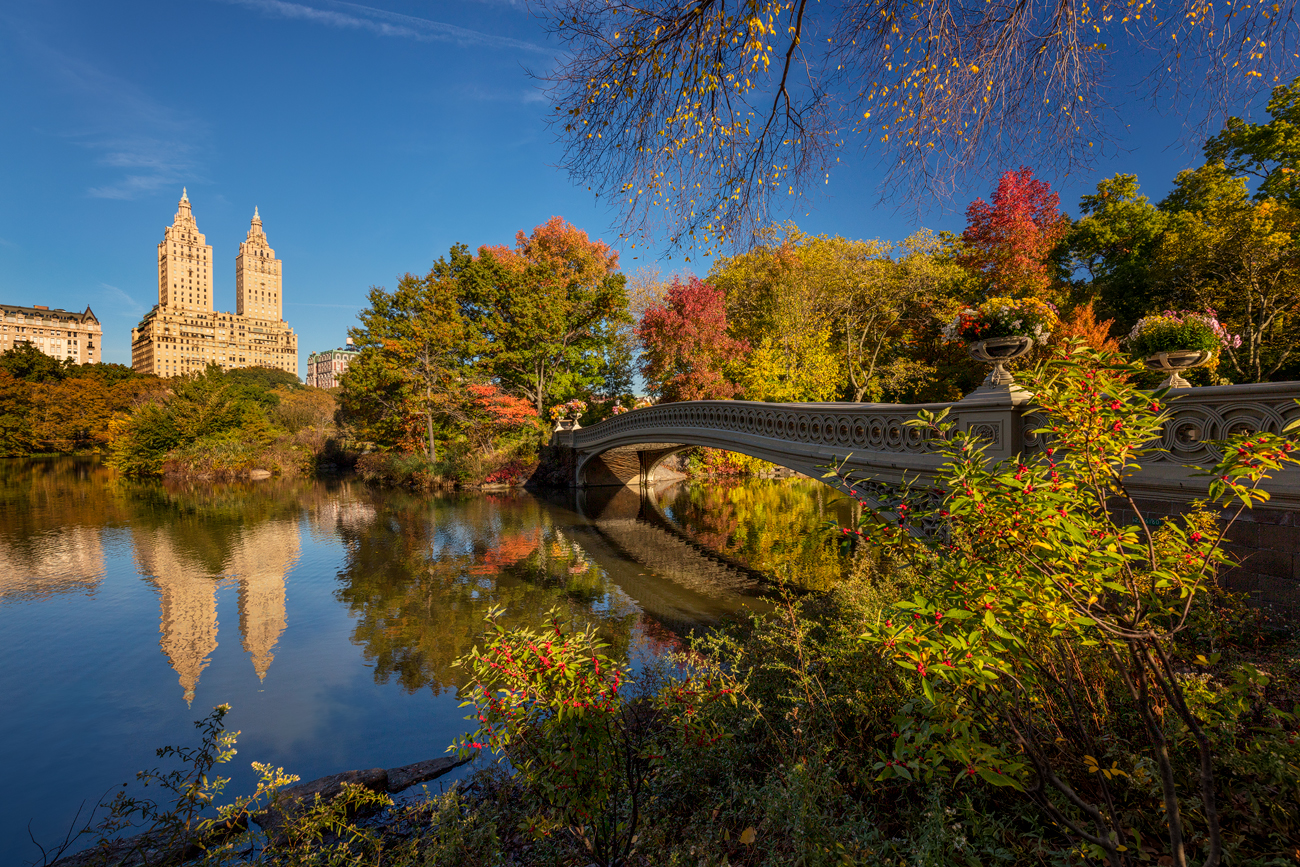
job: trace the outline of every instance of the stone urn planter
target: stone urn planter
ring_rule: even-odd
[[[1185,371],[1198,367],[1206,363],[1214,356],[1212,352],[1201,350],[1176,350],[1155,353],[1143,361],[1149,368],[1167,373],[1167,378],[1159,384],[1158,388],[1188,388],[1192,386],[1181,374]]]
[[[573,431],[581,428],[576,417],[574,418],[563,418],[557,420],[555,430],[557,431]]]
[[[1034,338],[1027,336],[1010,336],[977,341],[968,345],[968,352],[973,359],[985,364],[991,364],[992,368],[982,384],[981,389],[1014,385],[1013,375],[1003,366],[1008,362],[1027,355],[1034,345]]]

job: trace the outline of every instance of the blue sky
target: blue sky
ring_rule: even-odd
[[[299,334],[300,364],[308,352],[340,345],[371,285],[393,286],[397,274],[424,271],[453,244],[511,243],[516,230],[533,228],[556,213],[617,246],[612,213],[555,167],[561,152],[545,123],[546,105],[528,71],[546,71],[554,61],[553,45],[523,3],[503,0],[376,0],[366,5],[330,0],[8,0],[0,15],[0,303],[94,309],[104,326],[104,361],[130,363],[130,329],[157,300],[155,248],[186,186],[200,227],[214,247],[216,307],[234,310],[234,258],[256,206],[284,268],[285,317]],[[913,203],[879,203],[877,157],[851,146],[828,186],[819,188],[793,216],[805,230],[863,238],[899,239],[919,227],[960,230],[967,200],[988,193],[996,179],[985,177],[947,203],[927,203],[919,222]],[[1116,146],[1101,156],[1095,170],[1052,180],[1068,213],[1099,179],[1121,171],[1136,173],[1153,199],[1165,194],[1177,170],[1199,164],[1199,145],[1180,116],[1134,102],[1122,108]],[[666,272],[708,264],[659,258],[663,251],[628,247],[621,256],[625,272],[650,263]]]

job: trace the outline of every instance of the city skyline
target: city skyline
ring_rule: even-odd
[[[285,313],[300,334],[297,371],[303,374],[308,352],[340,345],[372,285],[392,287],[403,272],[423,273],[454,244],[504,244],[557,214],[620,250],[622,268],[707,271],[709,260],[687,250],[661,261],[665,248],[620,243],[607,206],[554,167],[563,156],[546,124],[547,106],[537,78],[550,70],[559,47],[519,2],[442,3],[390,0],[378,6],[319,0],[206,0],[157,13],[158,3],[139,0],[110,4],[54,0],[0,12],[0,84],[11,120],[0,132],[0,153],[18,169],[0,181],[0,196],[11,206],[0,213],[0,302],[79,310],[92,305],[104,325],[104,361],[130,364],[130,329],[153,305],[153,260],[146,248],[157,241],[158,216],[185,186],[202,199],[211,242],[219,251],[238,247],[251,205],[275,224],[278,253],[292,264],[292,283],[302,294],[285,299]],[[880,202],[878,154],[850,145],[829,180],[789,215],[806,231],[898,240],[917,228],[960,230],[969,199],[990,194],[995,176],[974,176],[946,202]],[[1200,162],[1201,130],[1172,107],[1153,109],[1135,94],[1119,93],[1116,142],[1099,150],[1095,171],[1050,178],[1067,212],[1077,214],[1078,197],[1115,172],[1135,172],[1153,199],[1167,192],[1177,171]],[[212,293],[228,298],[236,280],[227,260],[218,257],[211,272]],[[1233,110],[1257,118],[1262,99]]]

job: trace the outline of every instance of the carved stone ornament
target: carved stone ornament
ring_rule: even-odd
[[[1182,372],[1204,365],[1214,356],[1212,352],[1201,350],[1175,350],[1155,353],[1143,361],[1148,367],[1169,374],[1167,378],[1159,384],[1158,388],[1188,388],[1192,385],[1182,376]]]
[[[968,351],[972,358],[983,363],[994,366],[984,381],[984,385],[1000,386],[1013,384],[1014,380],[1010,372],[1004,366],[1006,362],[1022,357],[1033,348],[1033,338],[1025,336],[1014,336],[982,340],[969,344]]]
[[[577,418],[564,418],[557,420],[555,431],[573,431],[581,429]]]

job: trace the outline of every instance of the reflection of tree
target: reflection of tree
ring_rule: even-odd
[[[427,687],[439,692],[459,686],[461,674],[451,663],[474,645],[482,633],[484,617],[490,605],[505,606],[505,624],[539,626],[548,608],[564,604],[582,618],[595,623],[616,654],[625,654],[636,612],[620,603],[614,586],[571,537],[553,523],[550,512],[532,498],[498,497],[426,500],[391,492],[376,499],[376,518],[368,527],[339,526],[347,553],[337,595],[357,619],[353,637],[374,665],[376,681],[386,682],[394,676],[408,692]]]
[[[101,527],[124,524],[126,516],[110,482],[111,474],[92,459],[63,457],[50,459],[0,460],[0,586],[0,600],[23,600],[76,592],[92,592],[103,578],[104,567],[100,536]]]
[[[790,578],[811,589],[826,589],[842,576],[846,565],[836,538],[825,530],[827,520],[847,521],[848,500],[819,481],[808,479],[791,479],[779,481],[713,478],[702,484],[685,484],[672,488],[661,504],[676,523],[699,542],[738,559],[750,567],[783,578]]]

